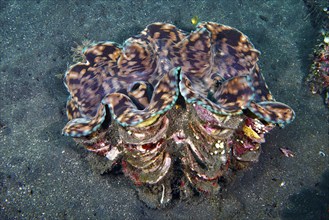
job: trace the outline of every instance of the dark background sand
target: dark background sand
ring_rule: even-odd
[[[318,27],[313,27],[308,15],[309,11],[301,0],[253,1],[230,0],[216,1],[129,1],[49,1],[4,1],[0,2],[0,136],[0,219],[88,219],[162,219],[166,218],[197,219],[312,219],[329,218],[329,167],[328,110],[325,106],[321,97],[310,93],[304,82],[310,63],[309,56],[318,36]],[[158,21],[172,23],[185,30],[194,29],[189,20],[196,15],[203,21],[214,21],[235,27],[249,36],[255,47],[261,51],[260,66],[274,97],[295,109],[297,117],[294,122],[283,129],[276,129],[269,134],[259,162],[250,169],[238,173],[233,183],[224,189],[221,194],[212,198],[194,198],[190,201],[179,202],[169,208],[162,210],[151,210],[139,201],[131,181],[122,175],[100,175],[93,170],[90,164],[90,156],[85,150],[75,144],[71,138],[61,136],[61,130],[67,121],[65,114],[65,104],[68,94],[61,80],[56,75],[64,73],[72,61],[70,48],[86,39],[95,41],[108,40],[122,42],[127,38],[140,32],[147,24]],[[297,154],[294,158],[286,158],[279,151],[280,147],[288,148]],[[325,152],[325,156],[320,156],[319,151]]]

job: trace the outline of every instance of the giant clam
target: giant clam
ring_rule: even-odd
[[[91,151],[108,158],[111,165],[120,164],[124,172],[138,187],[140,197],[145,201],[151,198],[152,202],[147,204],[153,207],[161,207],[171,202],[173,194],[184,199],[197,192],[216,193],[220,188],[220,178],[226,176],[229,170],[245,167],[249,163],[257,160],[260,153],[260,144],[265,141],[264,135],[277,125],[282,126],[294,120],[294,111],[288,106],[274,100],[257,65],[259,53],[244,34],[231,27],[211,22],[199,23],[195,31],[187,33],[170,24],[162,23],[149,24],[140,34],[130,38],[122,45],[112,42],[103,42],[91,45],[83,50],[84,61],[71,66],[65,75],[64,82],[70,94],[67,104],[67,116],[69,121],[63,130],[63,134],[71,137]]]

